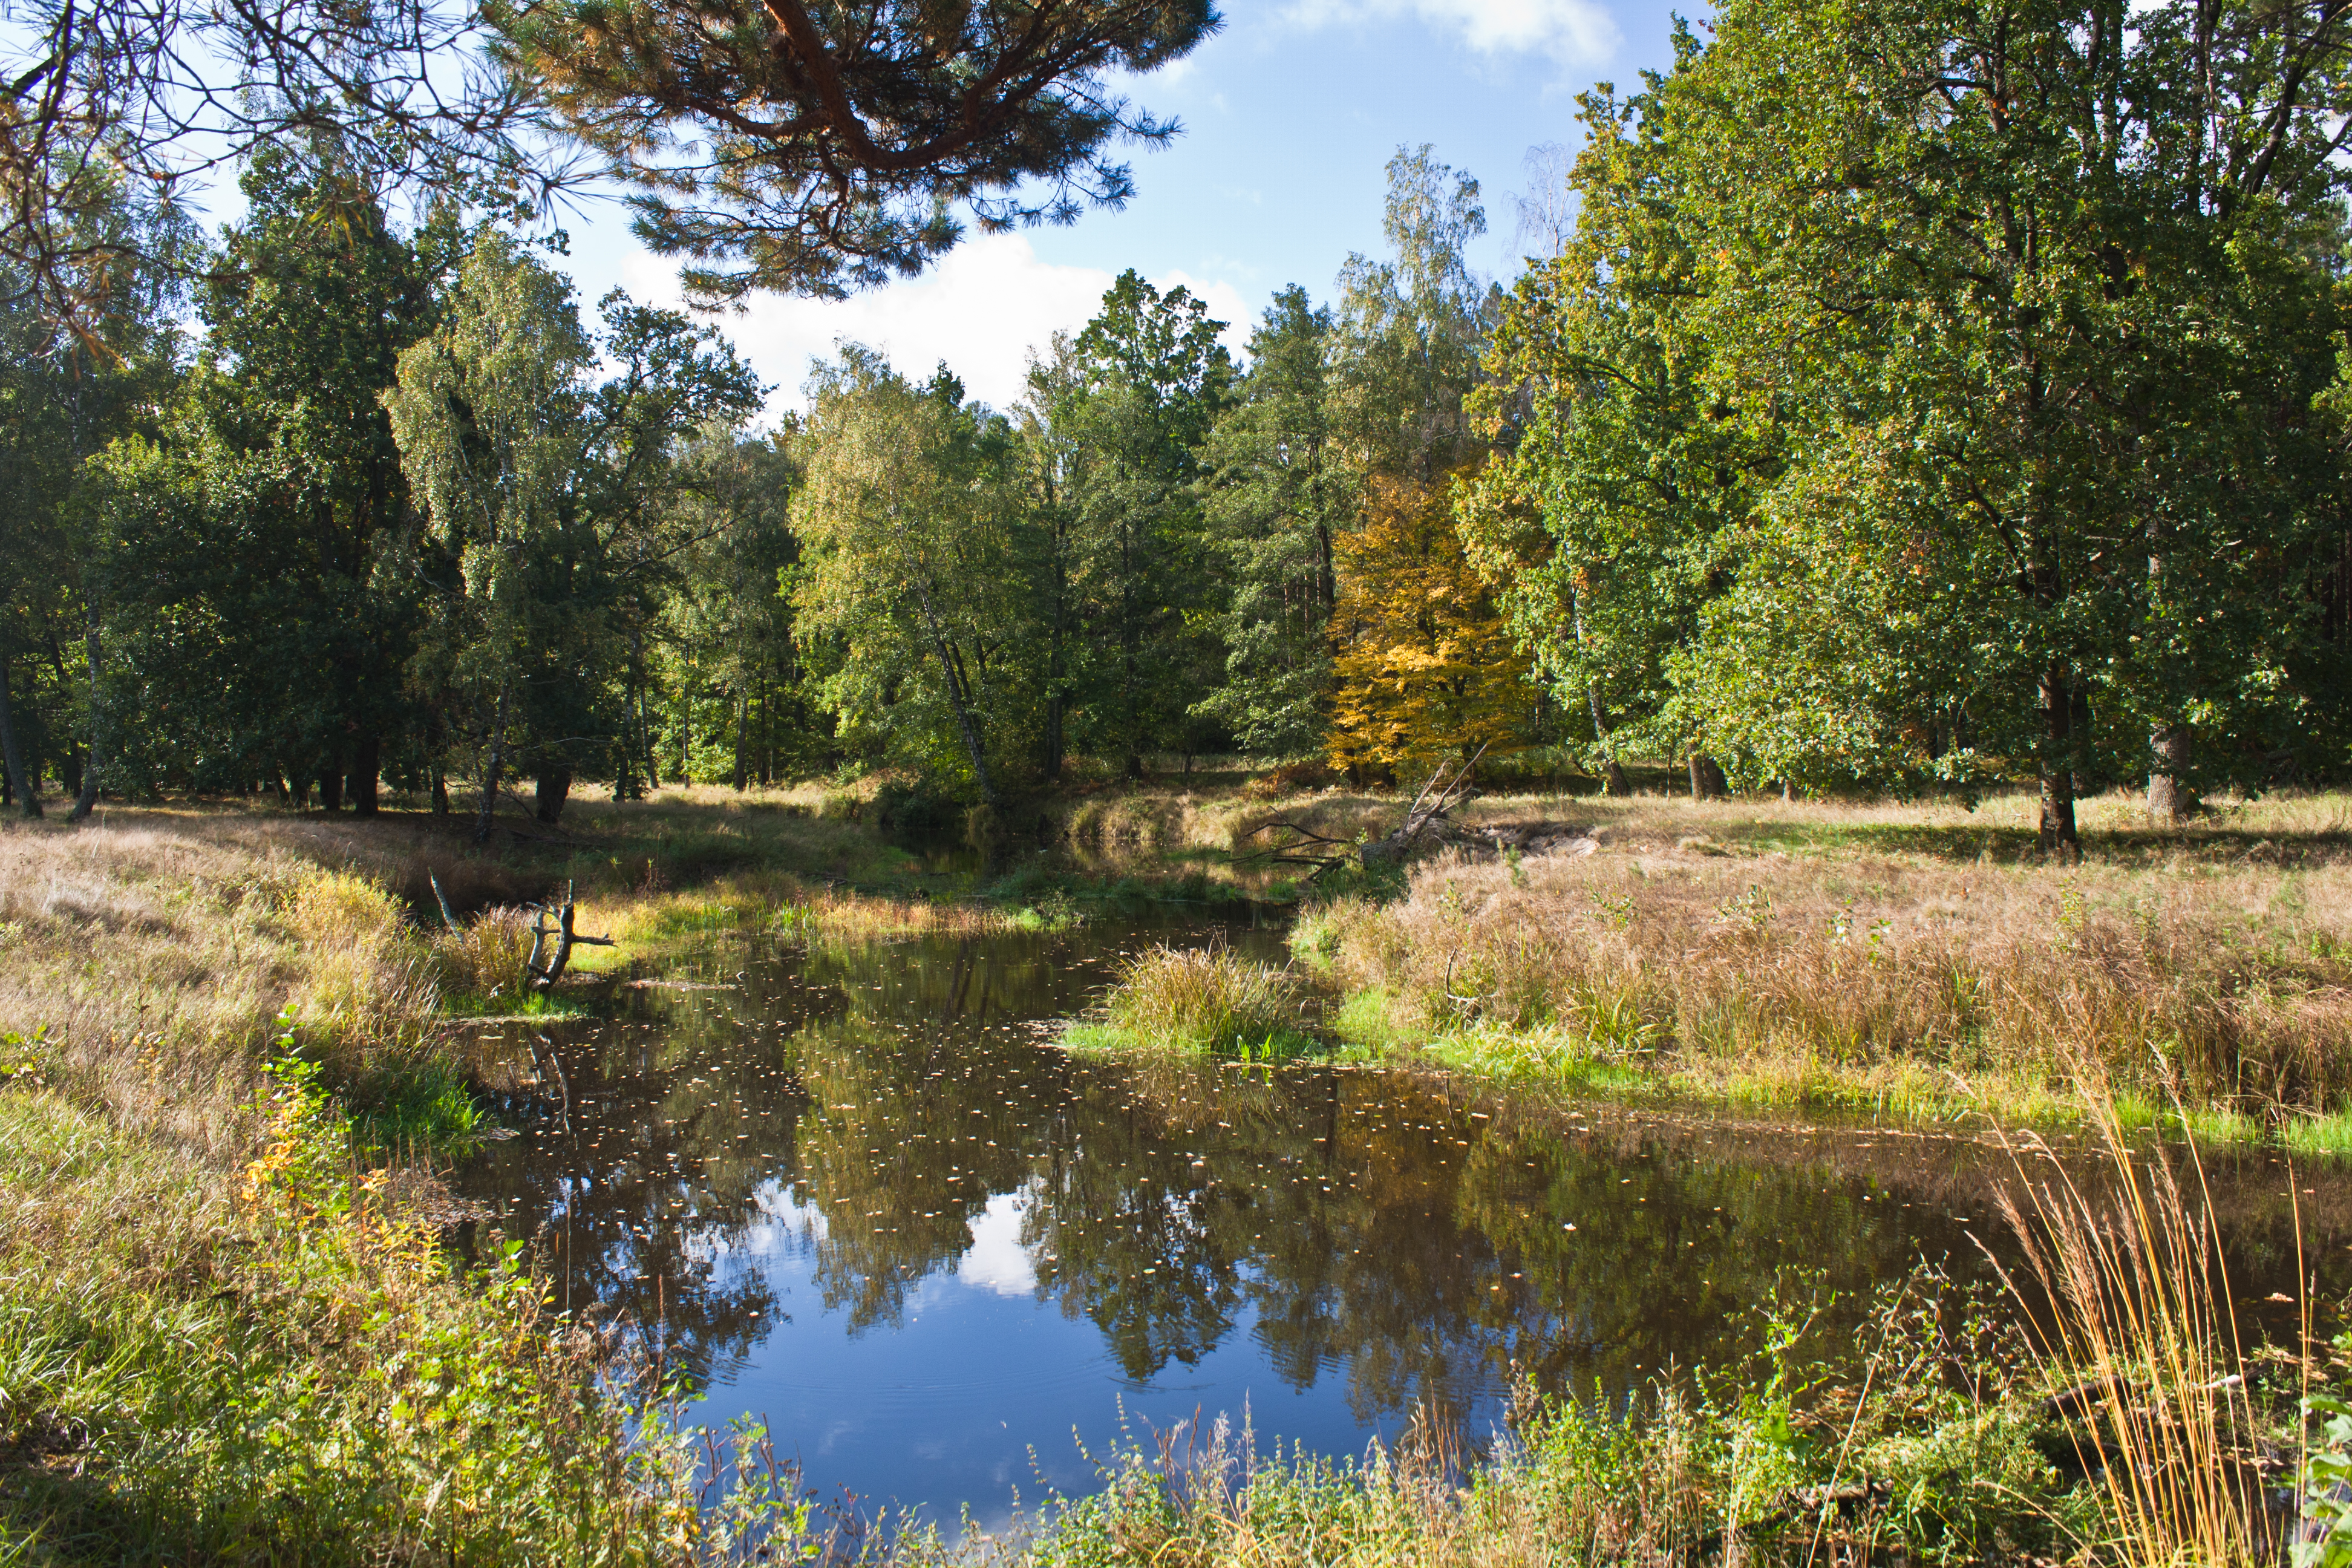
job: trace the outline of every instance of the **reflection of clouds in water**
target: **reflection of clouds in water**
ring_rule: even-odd
[[[787,1183],[772,1180],[763,1183],[752,1197],[758,1218],[749,1222],[730,1250],[750,1257],[805,1257],[827,1237],[828,1227],[824,1215],[817,1205],[793,1201]]]
[[[1030,1199],[1027,1191],[991,1195],[984,1210],[969,1224],[972,1239],[959,1266],[956,1278],[965,1285],[1006,1297],[1029,1297],[1036,1290],[1036,1278],[1021,1239],[1023,1215]]]

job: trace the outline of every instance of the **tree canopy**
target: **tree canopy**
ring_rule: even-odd
[[[1580,99],[1581,144],[1534,161],[1558,185],[1526,203],[1541,252],[1499,284],[1469,265],[1486,220],[1478,181],[1417,146],[1389,162],[1381,253],[1350,257],[1328,298],[1279,289],[1237,353],[1201,298],[1126,271],[1082,326],[1035,347],[1018,406],[987,407],[944,364],[921,379],[848,344],[782,419],[716,329],[612,294],[588,317],[543,247],[453,200],[401,217],[392,170],[335,134],[247,149],[247,214],[202,261],[200,353],[174,328],[168,268],[118,289],[96,337],[64,327],[34,288],[0,298],[0,746],[10,798],[228,788],[368,811],[383,790],[492,825],[519,778],[551,819],[578,782],[635,800],[657,785],[884,768],[930,818],[1001,833],[1029,794],[1238,750],[1383,784],[1463,756],[1622,790],[1644,768],[1686,770],[1692,790],[2036,791],[2050,848],[2070,850],[2081,794],[2130,786],[2168,818],[2210,794],[2340,777],[2352,759],[2352,535],[2342,507],[2348,424],[2345,19],[2329,5],[2121,7],[2105,0],[1729,0],[1706,36],[1680,31],[1672,68]],[[530,93],[642,180],[644,221],[701,262],[703,293],[849,288],[932,253],[959,199],[991,223],[1053,213],[991,203],[1067,179],[1116,198],[1102,149],[1157,124],[1102,94],[1108,71],[1188,48],[1215,20],[1206,9],[677,11],[568,4],[490,16]],[[120,181],[90,211],[150,248],[191,238]]]

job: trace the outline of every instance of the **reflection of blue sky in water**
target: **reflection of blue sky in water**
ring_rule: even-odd
[[[1227,1413],[1237,1429],[1245,1411],[1261,1436],[1336,1454],[1358,1452],[1373,1433],[1393,1434],[1396,1420],[1362,1425],[1350,1413],[1339,1367],[1307,1388],[1288,1387],[1265,1363],[1245,1308],[1219,1344],[1192,1367],[1173,1361],[1142,1384],[1125,1377],[1094,1323],[1041,1295],[1022,1228],[1034,1191],[994,1194],[970,1227],[972,1241],[952,1270],[930,1273],[910,1293],[900,1322],[855,1331],[845,1310],[825,1310],[815,1273],[824,1217],[772,1184],[761,1194],[762,1219],[715,1260],[723,1271],[759,1272],[783,1313],[751,1365],[709,1393],[691,1418],[722,1425],[740,1413],[764,1418],[828,1495],[847,1488],[866,1508],[946,1499],[967,1501],[982,1530],[1003,1526],[1015,1494],[1034,1500],[1044,1488],[1085,1491],[1096,1479],[1077,1440],[1100,1458],[1122,1432],[1139,1442],[1200,1415],[1204,1425]],[[926,1517],[952,1524],[955,1503],[927,1508]]]

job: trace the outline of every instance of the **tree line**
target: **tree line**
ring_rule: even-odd
[[[850,345],[812,377],[807,413],[762,426],[762,389],[713,327],[614,295],[583,314],[549,251],[450,201],[404,228],[386,216],[385,178],[329,143],[257,147],[245,170],[249,215],[208,248],[144,208],[140,257],[203,248],[197,343],[178,331],[167,268],[89,333],[20,305],[7,335],[0,694],[9,793],[257,789],[370,811],[382,779],[451,810],[453,778],[481,825],[521,780],[551,820],[575,783],[759,782],[824,767],[902,765],[950,797],[992,805],[1061,779],[1073,760],[1134,775],[1153,753],[1241,751],[1392,778],[1449,754],[1540,748],[1622,789],[1631,759],[1686,766],[1693,791],[2039,787],[2046,842],[2071,848],[2080,793],[2144,781],[2153,811],[2184,814],[2202,791],[2334,778],[2347,761],[2352,531],[2344,513],[2347,90],[2339,7],[1735,0],[1635,92],[1584,95],[1581,146],[1528,206],[1538,250],[1507,291],[1470,266],[1486,219],[1476,183],[1418,148],[1391,162],[1383,255],[1349,258],[1330,304],[1284,289],[1234,359],[1200,299],[1123,275],[1087,326],[1039,347],[1009,409]]]
[[[11,797],[34,810],[51,780],[73,793],[237,792],[371,813],[384,784],[488,824],[521,787],[543,821],[586,779],[632,799],[659,781],[757,783],[827,767],[908,766],[948,795],[991,804],[1059,778],[1074,754],[1135,774],[1153,752],[1248,750],[1295,758],[1333,747],[1359,768],[1487,739],[1530,739],[1531,691],[1451,523],[1447,483],[1482,447],[1465,413],[1495,300],[1463,256],[1484,225],[1475,183],[1415,151],[1391,166],[1391,259],[1351,261],[1335,310],[1285,290],[1237,367],[1200,299],[1123,275],[1087,326],[1040,349],[1015,408],[987,407],[944,369],[916,381],[854,344],[813,374],[808,412],[761,425],[765,392],[715,328],[612,294],[586,312],[546,249],[447,210],[404,231],[357,170],[275,148],[249,163],[247,218],[226,232],[194,303],[205,331],[192,342],[164,299],[97,345],[26,323],[11,366],[5,463],[18,489],[0,663]]]

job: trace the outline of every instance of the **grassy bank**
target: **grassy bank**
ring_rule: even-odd
[[[730,1560],[730,1524],[697,1510],[709,1467],[659,1418],[660,1392],[609,1360],[593,1325],[551,1314],[516,1251],[471,1277],[453,1266],[438,1237],[461,1214],[432,1174],[429,1160],[479,1131],[465,1060],[438,1024],[447,1002],[513,986],[527,938],[509,904],[548,878],[546,868],[467,854],[398,822],[367,825],[234,813],[121,813],[84,828],[12,824],[0,832],[0,1563],[677,1563]],[[480,910],[458,933],[420,921],[397,888],[427,870]]]
[[[1957,806],[1486,798],[1465,815],[1480,837],[1432,854],[1380,893],[1349,893],[1309,907],[1294,933],[1299,972],[1323,993],[1325,1033],[1360,1047],[1431,1053],[1458,1065],[1610,1092],[1661,1091],[1753,1103],[1853,1107],[1926,1118],[1993,1107],[2012,1119],[2066,1112],[2084,1068],[2093,1067],[2137,1115],[2179,1100],[2203,1130],[2226,1135],[2273,1128],[2314,1152],[2347,1142],[2340,1116],[2352,1091],[2352,799],[2322,795],[2226,809],[2184,829],[2156,829],[2125,799],[2090,803],[2083,863],[2046,864],[2032,850],[2029,802],[2000,799],[1969,813]],[[1339,837],[1368,806],[1346,796],[1297,802],[1286,816]],[[1549,853],[1518,853],[1514,838],[1555,845]]]

